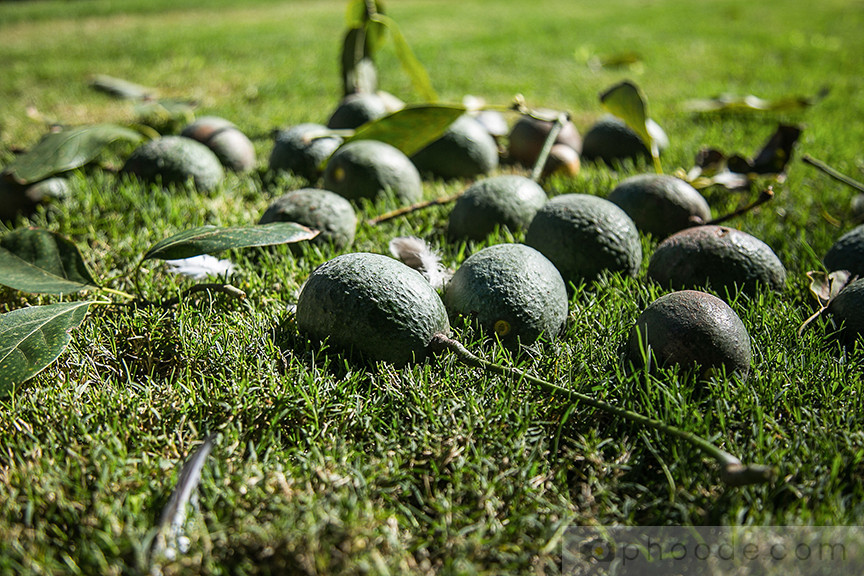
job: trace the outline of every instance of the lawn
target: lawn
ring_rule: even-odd
[[[864,170],[864,75],[864,5],[841,0],[782,2],[655,0],[515,2],[511,1],[391,0],[387,5],[444,102],[460,102],[468,93],[503,106],[521,93],[530,106],[568,110],[582,134],[604,113],[597,94],[625,78],[640,85],[652,115],[670,137],[662,162],[667,173],[690,168],[700,147],[753,156],[781,122],[804,127],[785,181],[774,185],[775,199],[729,223],[770,244],[788,270],[786,286],[729,299],[751,336],[754,357],[746,383],[736,376],[715,380],[707,394],[673,369],[644,382],[621,374],[619,352],[640,311],[665,292],[644,274],[657,240],[643,236],[644,264],[636,279],[610,274],[572,293],[566,334],[513,352],[480,338],[472,328],[454,321],[455,335],[479,355],[709,438],[744,461],[771,466],[777,474],[770,484],[726,487],[714,463],[689,444],[538,390],[531,383],[463,366],[452,353],[404,368],[359,364],[298,334],[291,310],[306,276],[335,253],[329,250],[249,249],[224,253],[238,268],[229,280],[248,294],[243,302],[216,293],[184,298],[175,306],[130,306],[124,297],[107,295],[116,305],[94,307],[59,360],[0,400],[0,574],[144,574],[157,567],[165,574],[444,574],[559,573],[565,527],[585,525],[859,525],[864,523],[864,390],[861,348],[841,349],[823,319],[799,336],[798,328],[816,309],[807,276],[837,238],[856,224],[850,206],[854,191],[799,160],[806,153],[859,180]],[[259,168],[250,175],[230,174],[216,192],[159,191],[116,176],[128,148],[117,146],[96,166],[70,174],[71,197],[7,227],[39,226],[71,238],[103,285],[154,301],[170,299],[195,284],[148,260],[136,282],[133,272],[145,251],[161,239],[199,225],[237,226],[255,223],[272,200],[304,182],[294,177],[273,179],[266,171],[273,129],[304,122],[325,122],[341,95],[338,61],[346,2],[333,0],[252,0],[244,2],[173,0],[0,2],[0,166],[35,144],[51,124],[133,123],[134,105],[92,90],[87,81],[102,73],[157,88],[161,97],[196,100],[196,114],[227,117],[254,140]],[[432,207],[374,226],[361,223],[352,250],[387,254],[390,238],[413,234],[428,240],[451,268],[485,245],[524,239],[523,231],[499,230],[483,242],[449,242],[445,233],[450,205]],[[211,433],[216,438],[183,531],[189,548],[173,557],[149,558],[149,548],[184,461]],[[772,112],[705,114],[688,111],[686,101],[728,93],[766,98],[813,97],[825,88],[828,95],[811,106]],[[653,167],[629,164],[616,170],[586,163],[577,176],[547,182],[549,196],[572,191],[605,196],[621,179]],[[380,86],[411,103],[419,100],[389,44],[378,57]],[[37,296],[0,286],[0,311],[105,295]],[[716,216],[749,202],[755,192],[704,191]],[[427,200],[459,192],[468,182],[425,182]],[[600,68],[588,66],[592,57],[637,54],[634,65]],[[393,206],[361,205],[361,222]]]

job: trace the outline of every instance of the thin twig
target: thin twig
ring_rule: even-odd
[[[693,225],[717,225],[732,219],[743,215],[749,212],[759,206],[774,198],[773,188],[770,186],[761,192],[759,197],[751,203],[730,213],[705,222],[697,218],[693,219]]]
[[[534,182],[539,182],[543,172],[547,159],[554,144],[564,126],[569,120],[569,114],[565,112],[561,112],[557,117],[552,125],[532,171],[531,178]]]
[[[808,155],[803,155],[802,161],[815,167],[834,179],[846,184],[859,192],[864,193],[864,184],[845,175],[839,172],[823,162]]]
[[[400,208],[380,215],[366,221],[367,225],[374,226],[397,217],[427,208],[433,206],[446,204],[457,200],[462,194],[462,192],[449,196],[437,198],[432,200],[424,201]]]
[[[759,465],[745,465],[736,457],[724,451],[706,439],[666,423],[629,410],[624,409],[575,391],[567,389],[542,379],[527,374],[517,369],[496,364],[486,361],[473,354],[459,342],[444,335],[435,335],[431,345],[452,351],[464,364],[504,376],[523,379],[550,393],[563,396],[570,400],[580,402],[635,423],[666,433],[684,440],[715,459],[721,467],[721,480],[729,485],[738,486],[769,482],[773,476],[773,469]]]

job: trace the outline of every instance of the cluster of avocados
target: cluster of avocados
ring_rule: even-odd
[[[697,367],[702,378],[721,371],[747,377],[752,352],[746,328],[724,298],[785,288],[787,271],[773,250],[760,239],[735,228],[711,224],[711,208],[703,195],[686,181],[670,175],[647,173],[624,178],[603,197],[571,191],[551,196],[542,185],[551,174],[577,175],[582,161],[617,167],[623,162],[642,162],[651,155],[639,136],[617,117],[603,117],[582,136],[570,121],[560,123],[542,172],[532,179],[525,174],[537,161],[555,125],[551,110],[521,115],[507,131],[474,115],[464,114],[437,139],[410,157],[390,144],[373,140],[343,140],[340,131],[354,129],[400,109],[405,104],[386,92],[346,95],[324,124],[302,123],[275,132],[267,169],[272,174],[289,173],[306,181],[309,186],[284,193],[267,208],[259,222],[294,221],[321,231],[312,242],[340,253],[309,275],[297,302],[297,326],[302,333],[370,360],[404,364],[425,359],[434,336],[449,334],[452,321],[463,317],[506,346],[516,347],[564,333],[574,288],[611,273],[637,278],[643,266],[643,236],[657,243],[647,263],[646,279],[671,292],[651,303],[636,320],[621,352],[626,368],[636,371],[666,366]],[[357,203],[388,197],[404,206],[423,200],[426,177],[468,182],[450,210],[444,241],[466,242],[469,255],[444,286],[433,287],[422,273],[387,255],[349,252],[358,226]],[[204,117],[186,127],[180,136],[166,136],[144,143],[130,155],[122,172],[163,185],[190,183],[198,190],[209,191],[221,184],[225,170],[248,173],[256,164],[253,144],[233,123],[217,117]],[[827,270],[849,270],[854,279],[825,309],[851,340],[864,331],[864,280],[854,280],[864,272],[864,225],[842,236],[823,259]],[[470,252],[500,227],[522,235],[523,242],[494,245]],[[647,126],[661,149],[668,145],[667,136],[652,120]]]

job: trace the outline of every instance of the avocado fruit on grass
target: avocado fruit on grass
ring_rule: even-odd
[[[313,271],[302,288],[296,307],[296,320],[299,331],[315,340],[326,341],[330,346],[355,352],[368,361],[383,361],[399,365],[421,360],[426,357],[431,339],[438,334],[448,334],[450,329],[447,313],[439,295],[419,272],[390,257],[368,253],[350,253],[338,256],[326,262]]]
[[[752,355],[750,337],[742,321],[730,306],[715,296],[702,291],[684,290],[667,294],[652,302],[639,316],[627,339],[625,358],[630,367],[638,370],[644,368],[647,362],[650,372],[656,367],[679,366],[688,372],[696,366],[700,368],[699,379],[709,378],[719,370],[725,370],[726,374],[738,373],[743,379],[748,374]]]
[[[632,219],[640,231],[660,239],[695,224],[707,222],[711,219],[710,207],[704,197],[688,183],[673,176],[658,174],[640,174],[628,178],[619,183],[606,198],[622,208]]]
[[[525,243],[543,253],[557,268],[566,282],[576,285],[595,280],[603,271],[618,272],[628,276],[636,276],[642,261],[642,247],[636,226],[627,214],[616,205],[600,197],[584,194],[563,194],[548,201],[536,214],[525,235]]]
[[[335,249],[347,248],[353,243],[357,225],[357,217],[353,207],[348,200],[332,192],[321,189],[303,188],[286,193],[270,204],[260,219],[259,224],[274,222],[295,222],[317,230],[321,232],[310,242],[320,245],[332,244]]]
[[[727,290],[730,295],[740,291],[751,294],[755,293],[760,286],[774,290],[781,290],[785,283],[787,271],[773,250],[761,240],[743,231],[716,225],[706,225],[685,229],[670,236],[658,245],[649,262],[648,277],[665,287],[674,289],[710,287],[721,295]]]
[[[407,204],[419,201],[422,196],[422,182],[418,170],[408,157],[396,147],[380,141],[370,140],[355,140],[346,143],[334,152],[327,163],[323,176],[323,185],[325,189],[332,191],[350,200],[358,201],[362,199],[375,201],[384,193],[392,193],[400,203]]]
[[[548,339],[558,336],[564,329],[568,313],[568,298],[566,286],[555,266],[538,251],[526,245],[505,243],[489,246],[469,256],[457,270],[446,286],[444,294],[445,305],[451,317],[463,316],[472,319],[490,336],[493,332],[504,342],[530,344],[544,334]]]
[[[127,159],[121,171],[126,174],[130,174],[146,182],[158,182],[165,187],[172,185],[185,185],[191,181],[196,190],[206,192],[214,189],[224,180],[224,170],[217,156],[205,145],[190,138],[170,135],[150,140],[137,147]]]
[[[507,226],[512,232],[527,227],[539,209],[546,203],[548,198],[542,187],[530,179],[522,176],[509,174],[489,177],[478,181],[468,187],[455,203],[448,220],[448,234],[452,239],[482,240],[492,232],[496,226]]]

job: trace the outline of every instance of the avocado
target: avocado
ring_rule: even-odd
[[[323,184],[325,189],[330,190],[350,200],[376,200],[383,192],[390,192],[402,203],[409,204],[420,200],[423,192],[421,179],[418,170],[405,154],[390,144],[373,140],[356,140],[346,143],[334,152],[328,162],[323,175]]]
[[[542,187],[530,179],[522,176],[509,174],[490,177],[480,180],[469,186],[457,200],[450,214],[448,224],[448,233],[451,238],[458,239],[482,240],[492,232],[496,226],[507,226],[512,232],[527,227],[536,213],[547,202],[547,196]]]
[[[260,219],[259,224],[274,222],[295,222],[315,229],[321,232],[310,241],[319,245],[331,244],[335,249],[344,249],[352,244],[356,233],[357,219],[355,212],[350,202],[341,196],[326,190],[305,188],[292,191],[280,197],[269,206]]]
[[[146,182],[159,182],[162,186],[177,185],[185,185],[191,181],[198,191],[212,191],[223,181],[224,175],[223,167],[216,155],[207,146],[193,139],[180,136],[164,136],[146,142],[135,149],[125,162],[121,172],[135,176]]]
[[[622,208],[632,219],[640,231],[660,239],[695,224],[707,222],[711,219],[710,207],[704,197],[688,183],[676,177],[660,174],[640,174],[626,179],[619,183],[608,196],[608,200]]]

